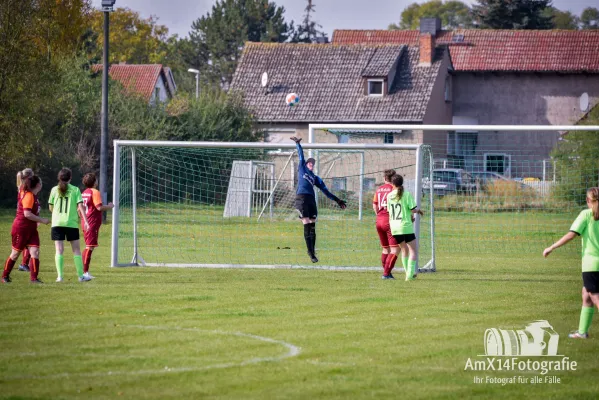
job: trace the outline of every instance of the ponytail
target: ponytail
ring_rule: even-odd
[[[67,192],[68,188],[68,184],[72,177],[72,173],[70,169],[68,168],[62,168],[58,175],[58,190],[61,196],[65,196]]]
[[[591,202],[591,209],[593,214],[593,218],[595,221],[599,220],[599,187],[594,187],[587,190],[587,197]]]
[[[21,189],[21,188],[24,184],[26,179],[31,177],[34,176],[33,170],[30,168],[26,168],[23,170],[18,172],[16,180],[17,188]]]
[[[32,192],[41,182],[40,176],[34,175],[33,176],[26,178],[23,183],[23,189],[27,192]]]
[[[396,189],[396,194],[393,199],[397,201],[401,200],[402,197],[404,192],[403,183],[403,178],[401,175],[397,174],[392,176],[391,182]]]

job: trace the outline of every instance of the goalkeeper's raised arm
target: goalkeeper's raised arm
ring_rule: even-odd
[[[296,144],[299,159],[298,172],[298,186],[296,194],[295,206],[299,213],[299,217],[304,225],[304,236],[308,252],[312,262],[318,262],[315,252],[316,235],[315,228],[315,224],[317,216],[317,208],[315,198],[314,186],[318,187],[328,198],[336,202],[342,210],[346,208],[346,203],[337,197],[328,190],[322,179],[314,174],[313,169],[316,161],[312,158],[305,159],[300,139],[293,137],[291,138]]]

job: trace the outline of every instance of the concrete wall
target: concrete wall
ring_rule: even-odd
[[[510,124],[527,125],[551,125],[574,124],[586,113],[579,107],[579,99],[583,92],[588,93],[590,100],[589,109],[599,102],[599,76],[578,74],[562,75],[551,73],[521,73],[455,73],[453,80],[453,117],[477,120],[482,125]],[[512,162],[511,176],[530,176],[541,177],[542,159],[548,159],[559,138],[559,133],[550,131],[538,133],[530,132],[498,132],[478,133],[477,158],[477,165],[484,169],[482,158],[484,152],[496,152],[510,154]]]
[[[452,92],[453,82],[453,77],[447,72],[451,65],[448,51],[445,51],[444,58],[439,73],[433,87],[431,96],[423,121],[424,124],[437,125],[448,125],[452,123],[453,109],[453,96]],[[433,154],[445,157],[447,146],[447,131],[424,131],[423,142],[432,146]],[[448,101],[445,97],[445,86],[449,84],[450,96]]]

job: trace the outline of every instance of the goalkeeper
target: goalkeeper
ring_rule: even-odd
[[[315,161],[312,157],[305,160],[302,147],[300,143],[301,139],[294,137],[290,138],[296,143],[299,158],[298,175],[298,186],[296,194],[295,207],[298,211],[299,215],[304,227],[304,236],[308,252],[312,262],[314,263],[318,262],[315,252],[316,235],[315,228],[315,224],[317,216],[317,207],[315,197],[314,186],[318,187],[328,198],[336,202],[342,210],[346,208],[346,203],[331,193],[329,191],[321,178],[315,175],[313,171]]]

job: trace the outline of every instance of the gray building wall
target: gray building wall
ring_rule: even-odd
[[[459,120],[477,121],[481,125],[511,124],[516,125],[563,125],[574,124],[587,112],[580,109],[580,96],[586,92],[589,96],[589,109],[599,102],[599,75],[540,73],[469,73],[457,72],[453,78],[453,116]],[[471,169],[485,169],[484,160],[484,153],[492,152],[509,154],[511,158],[511,170],[505,173],[514,177],[531,176],[541,178],[542,172],[542,159],[548,159],[559,138],[559,132],[521,132],[499,131],[495,132],[479,132],[476,147],[476,159]]]

